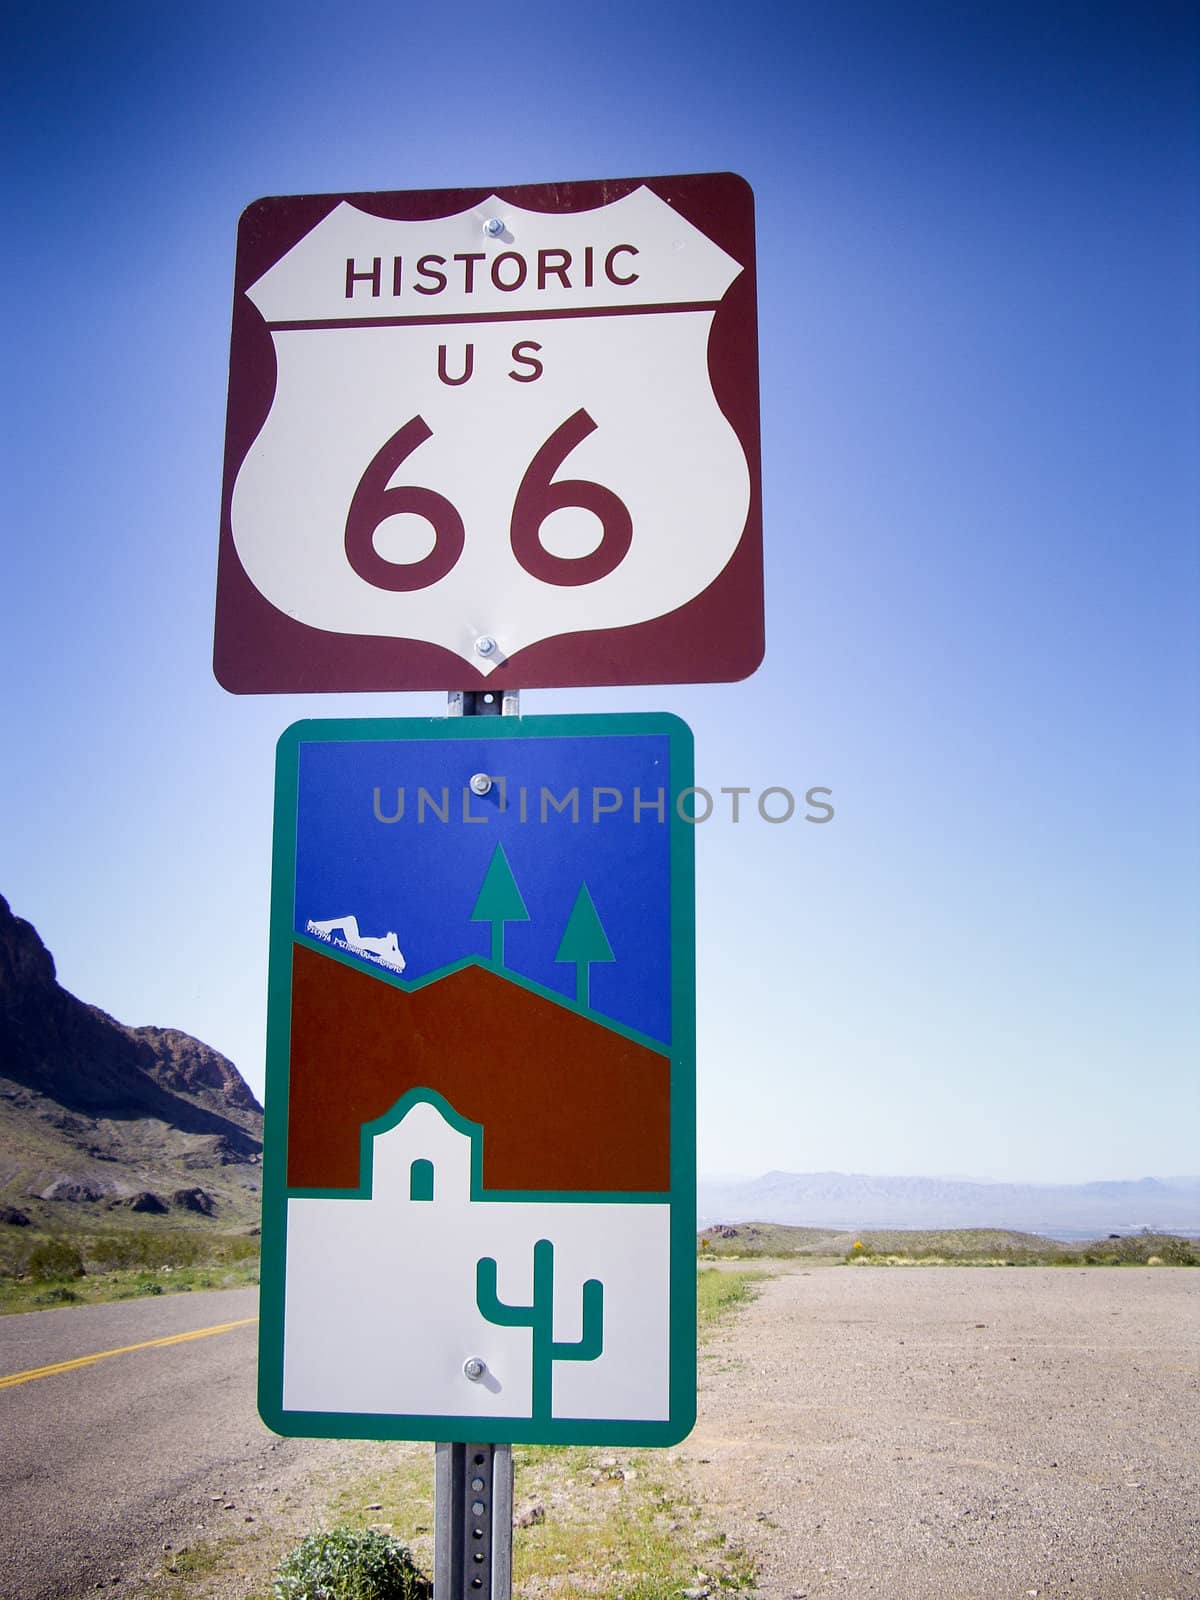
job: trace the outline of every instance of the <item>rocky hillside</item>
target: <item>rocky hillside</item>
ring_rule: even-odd
[[[224,1226],[246,1226],[257,1219],[263,1113],[233,1062],[195,1038],[171,1028],[127,1026],[75,997],[58,984],[53,959],[32,924],[17,917],[0,896],[0,1219],[13,1212],[43,1226],[99,1225],[107,1211],[176,1217],[178,1221],[213,1216]]]

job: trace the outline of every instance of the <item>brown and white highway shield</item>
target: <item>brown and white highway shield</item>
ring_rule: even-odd
[[[217,678],[236,693],[722,681],[746,676],[761,660],[763,641],[752,194],[742,180],[727,174],[483,190],[264,199],[247,208],[240,227],[232,345],[215,657]]]

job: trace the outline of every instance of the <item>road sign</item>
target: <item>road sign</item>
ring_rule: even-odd
[[[233,320],[214,668],[233,692],[337,691],[722,681],[744,677],[760,663],[763,648],[753,204],[749,186],[730,173],[516,188],[272,198],[251,204],[240,222]]]
[[[685,820],[692,777],[691,731],[670,715],[301,722],[282,735],[278,759],[266,1111],[260,1409],[268,1426],[283,1434],[549,1443],[671,1444],[691,1430],[695,1398],[695,1231],[693,825]]]

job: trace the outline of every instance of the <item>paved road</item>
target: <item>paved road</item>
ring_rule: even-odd
[[[708,1349],[703,1362],[700,1423],[679,1454],[698,1487],[759,1562],[762,1600],[869,1600],[1200,1600],[1200,1270],[902,1268],[785,1269]]]
[[[254,1400],[256,1325],[256,1289],[165,1296],[89,1307],[64,1308],[0,1318],[0,1591],[5,1600],[71,1600],[105,1586],[110,1594],[128,1592],[160,1564],[164,1545],[187,1543],[210,1518],[268,1474],[280,1444],[258,1421]],[[244,1324],[207,1337],[137,1349],[97,1362],[4,1387],[5,1376],[235,1321]]]

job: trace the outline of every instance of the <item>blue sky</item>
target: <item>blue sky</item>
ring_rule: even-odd
[[[732,169],[750,181],[757,199],[768,647],[764,667],[742,685],[527,693],[525,710],[670,709],[694,726],[699,783],[833,789],[833,823],[712,820],[698,830],[700,1162],[707,1172],[833,1169],[1068,1181],[1197,1171],[1197,153],[1197,15],[1187,5],[646,5],[405,8],[366,2],[339,14],[319,5],[41,5],[6,23],[7,186],[4,669],[0,890],[46,937],[67,987],[126,1021],[183,1027],[226,1051],[261,1092],[274,739],[300,715],[438,714],[437,695],[232,698],[212,680],[210,655],[235,229],[241,208],[260,195],[481,185]]]

